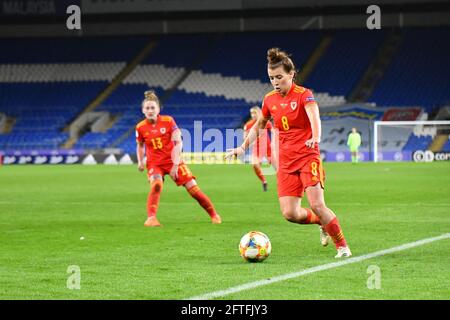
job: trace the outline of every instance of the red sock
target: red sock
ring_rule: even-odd
[[[261,168],[256,166],[253,166],[254,171],[257,176],[262,183],[266,183],[266,179],[262,172]]]
[[[217,215],[217,213],[211,201],[206,194],[203,193],[198,186],[198,185],[194,186],[187,190],[193,198],[196,199],[199,204],[203,207],[210,217]]]
[[[307,216],[305,220],[300,223],[302,224],[317,224],[321,225],[320,219],[312,210],[308,208],[304,208],[307,212]]]
[[[163,186],[163,182],[160,180],[154,180],[151,185],[151,189],[148,195],[147,202],[147,211],[148,217],[156,216],[159,204],[160,196]]]
[[[332,220],[326,225],[324,227],[325,230],[332,239],[335,244],[336,248],[340,247],[344,247],[347,246],[343,233],[338,220],[336,216],[333,220]]]

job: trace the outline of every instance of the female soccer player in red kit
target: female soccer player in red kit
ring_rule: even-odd
[[[230,158],[235,155],[241,155],[257,137],[258,128],[264,128],[272,117],[279,136],[279,153],[277,177],[278,194],[281,212],[288,221],[301,224],[319,224],[321,233],[321,244],[326,246],[330,237],[335,244],[337,251],[336,258],[352,256],[345,239],[337,217],[326,205],[324,199],[324,173],[318,144],[321,138],[321,124],[318,105],[312,93],[309,89],[296,85],[293,80],[295,75],[295,66],[289,55],[277,48],[268,49],[267,57],[268,61],[268,75],[274,90],[265,95],[263,102],[262,114],[240,147],[228,150],[226,157]],[[305,191],[312,209],[304,208],[299,205]]]
[[[138,170],[143,172],[146,166],[148,173],[148,180],[150,184],[150,190],[147,201],[147,211],[148,217],[144,225],[150,227],[156,227],[161,225],[156,217],[160,196],[163,186],[164,177],[167,173],[178,186],[183,185],[192,197],[201,205],[211,218],[211,222],[215,224],[221,224],[221,218],[215,209],[209,198],[202,192],[197,184],[195,175],[194,177],[186,164],[181,161],[182,144],[181,133],[172,117],[163,115],[160,115],[160,102],[155,92],[151,91],[144,92],[145,98],[142,103],[142,111],[146,119],[138,123],[136,127],[137,148]],[[145,145],[146,164],[144,164],[144,147]]]
[[[272,160],[271,157],[271,141],[268,134],[268,130],[272,130],[272,126],[270,122],[268,122],[265,129],[259,136],[256,140],[252,146],[252,150],[251,161],[254,171],[257,176],[262,183],[264,192],[268,191],[267,190],[267,181],[261,169],[261,164],[264,156],[270,164]],[[255,106],[250,109],[251,118],[244,126],[244,139],[246,138],[251,129],[254,125],[261,114],[261,108]]]

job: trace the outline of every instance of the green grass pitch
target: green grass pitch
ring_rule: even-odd
[[[334,246],[320,247],[317,225],[301,226],[284,221],[279,211],[275,176],[268,176],[269,191],[265,194],[250,165],[190,165],[201,188],[212,200],[223,219],[223,225],[211,225],[207,215],[182,187],[178,188],[167,176],[162,195],[158,215],[163,228],[147,228],[143,226],[148,188],[145,174],[138,172],[135,166],[74,166],[0,166],[0,299],[183,299],[336,261]],[[374,163],[347,164],[326,163],[326,203],[338,216],[354,257],[450,232],[450,163]],[[225,299],[450,299],[450,238],[407,250],[225,296]],[[238,254],[238,243],[242,235],[251,230],[260,230],[270,237],[273,248],[271,256],[262,263],[246,263]],[[367,289],[368,269],[373,264],[381,269],[381,289]],[[80,290],[67,289],[68,269],[71,265],[79,266],[81,274]]]

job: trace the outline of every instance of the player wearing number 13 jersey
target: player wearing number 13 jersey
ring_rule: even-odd
[[[318,224],[320,228],[320,236],[322,245],[327,245],[330,238],[332,239],[338,252],[336,258],[351,256],[351,252],[347,244],[338,220],[335,214],[325,205],[324,194],[324,180],[325,176],[320,155],[319,147],[321,132],[321,126],[318,106],[312,93],[309,89],[296,85],[293,80],[295,75],[295,66],[289,55],[277,48],[268,49],[268,74],[274,90],[265,96],[262,107],[262,115],[240,147],[231,150],[227,153],[227,157],[242,154],[245,150],[257,137],[257,130],[265,127],[270,118],[274,120],[274,126],[277,130],[278,144],[278,164],[277,179],[278,195],[282,214],[288,221],[301,224]],[[305,191],[311,208],[303,208],[299,205]]]
[[[160,196],[163,186],[164,176],[168,174],[178,186],[183,185],[192,197],[196,199],[209,215],[213,224],[221,224],[221,218],[216,211],[210,199],[202,192],[197,184],[195,175],[194,177],[186,164],[181,161],[181,153],[182,147],[181,132],[178,128],[173,118],[169,116],[160,115],[160,104],[157,95],[152,91],[146,91],[144,100],[142,103],[142,111],[146,119],[138,123],[136,127],[138,170],[143,172],[144,168],[144,148],[147,161],[145,165],[148,171],[148,180],[150,184],[150,190],[147,200],[147,213],[148,217],[144,225],[150,227],[161,226],[156,217]]]

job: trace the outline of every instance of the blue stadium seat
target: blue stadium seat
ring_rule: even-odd
[[[448,75],[450,74],[450,63],[447,62],[450,55],[450,42],[448,41],[450,33],[450,27],[440,27],[438,28],[408,28],[403,31],[403,41],[400,48],[379,84],[374,91],[370,99],[378,105],[389,106],[393,105],[398,106],[421,106],[431,111],[433,107],[442,105],[450,102],[450,95]]]
[[[405,151],[427,150],[427,149],[433,140],[434,139],[430,136],[420,136],[420,137],[413,134],[411,134],[407,142],[403,148],[403,151]]]
[[[224,76],[238,76],[244,79],[256,79],[266,82],[268,81],[267,70],[267,61],[266,56],[268,48],[277,47],[290,53],[297,64],[297,68],[302,68],[304,63],[320,41],[320,31],[304,31],[302,32],[262,32],[240,33],[230,33],[222,35],[216,42],[210,53],[199,67],[203,72],[212,73],[219,73]]]
[[[337,95],[348,96],[366,70],[377,49],[383,40],[384,32],[376,30],[345,30],[341,31],[337,31],[333,34],[332,41],[326,52],[320,59],[317,66],[306,80],[305,86],[312,89],[317,92],[327,92],[333,95]]]
[[[450,136],[449,138],[445,144],[442,149],[442,151],[445,151],[450,152]]]
[[[58,148],[68,137],[68,133],[60,131],[106,86],[106,82],[67,82],[63,83],[0,83],[0,110],[8,116],[18,118],[10,134],[0,135],[0,149],[7,150],[17,150],[33,148]]]

